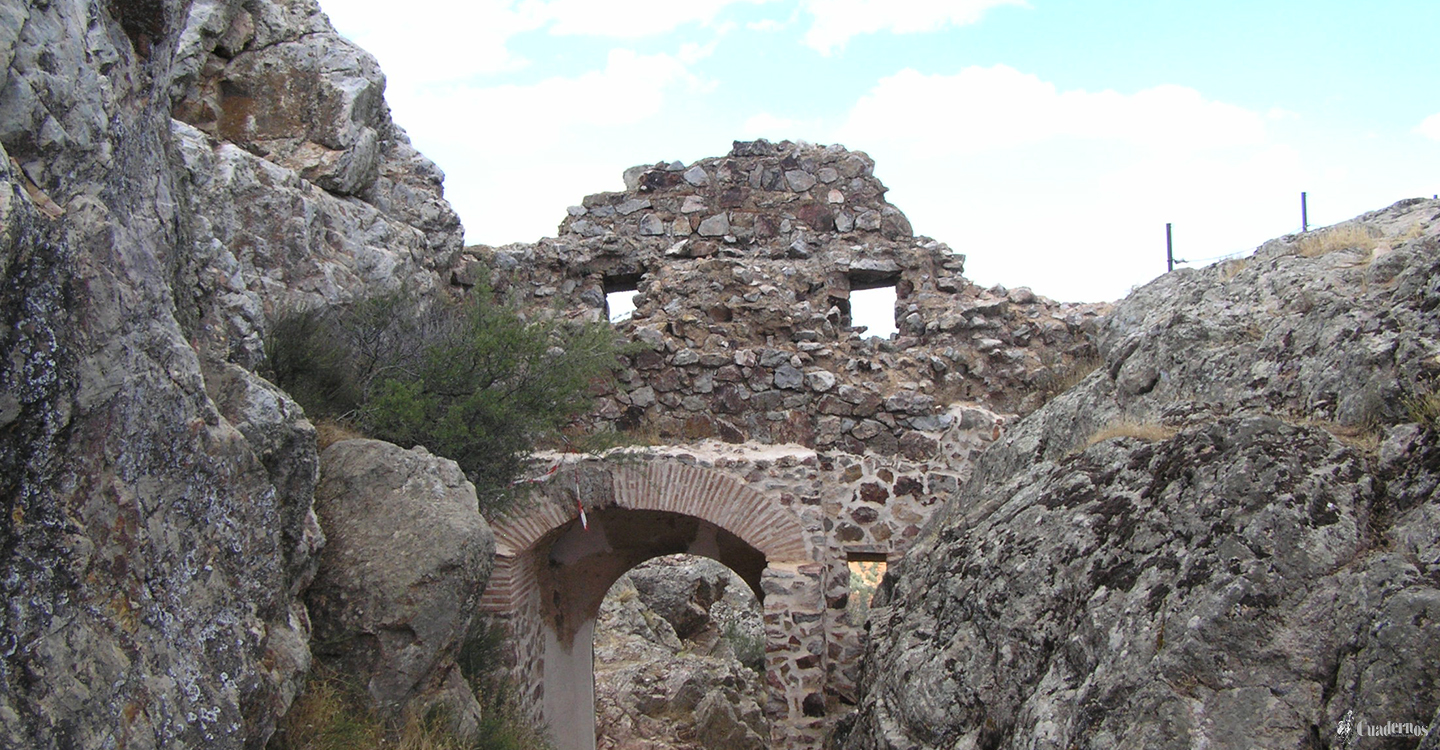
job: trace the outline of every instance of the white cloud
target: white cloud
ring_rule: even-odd
[[[404,13],[396,13],[390,0],[325,0],[324,9],[340,32],[379,58],[386,75],[399,86],[414,87],[460,84],[478,76],[516,71],[529,63],[508,48],[509,41],[518,34],[545,29],[554,35],[623,38],[638,38],[665,34],[687,23],[712,24],[719,13],[730,5],[768,3],[776,0],[614,0],[602,3],[591,0],[476,0],[459,4],[448,0],[406,0]],[[713,45],[681,51],[690,63],[713,50]],[[713,28],[718,35],[734,25],[727,22]]]
[[[678,52],[678,56],[681,61],[687,65],[691,65],[703,59],[710,57],[714,52],[718,45],[718,40],[713,40],[707,44],[702,45],[695,43],[688,43],[682,44]]]
[[[590,192],[619,188],[627,154],[638,162],[660,158],[645,147],[656,140],[654,120],[674,97],[704,90],[707,82],[691,73],[679,56],[664,54],[644,55],[621,49],[611,51],[604,68],[569,77],[552,77],[530,85],[462,86],[420,91],[391,91],[390,98],[398,121],[408,129],[418,148],[447,172],[446,195],[463,218],[469,243],[533,240],[545,233],[552,234],[565,209]]]
[[[834,139],[875,156],[878,174],[892,190],[888,198],[909,215],[917,232],[940,238],[968,257],[967,274],[981,283],[1025,284],[1060,299],[1113,299],[1164,271],[1164,223],[1174,222],[1180,256],[1199,259],[1240,250],[1298,226],[1298,198],[1304,165],[1294,151],[1268,142],[1264,115],[1204,97],[1189,87],[1161,86],[1134,93],[1065,91],[1035,76],[998,66],[966,69],[955,75],[927,75],[908,70],[882,80],[856,104]]]
[[[843,46],[854,36],[888,30],[898,34],[936,31],[948,26],[962,26],[977,23],[990,8],[1007,5],[1026,6],[1025,0],[802,0],[802,7],[813,16],[813,24],[803,39],[807,45],[826,55]]]
[[[960,155],[1060,139],[1115,141],[1156,149],[1184,151],[1258,143],[1264,136],[1264,117],[1234,105],[1204,100],[1196,90],[1177,86],[1161,86],[1125,96],[1116,92],[1058,91],[1054,85],[1000,64],[991,68],[970,67],[954,75],[926,75],[909,68],[884,79],[855,105],[840,135],[852,142],[909,141],[917,148]]]
[[[540,28],[545,19],[525,7],[514,7],[510,0],[477,0],[465,3],[455,3],[448,0],[406,0],[404,12],[395,13],[395,4],[389,0],[325,0],[324,9],[340,33],[360,45],[379,59],[388,78],[404,86],[418,86],[463,80],[478,75],[516,70],[527,63],[507,48],[508,40],[515,35]]]
[[[468,87],[433,93],[394,92],[391,99],[409,112],[409,118],[426,122],[426,132],[457,141],[468,141],[481,132],[487,138],[513,138],[531,142],[584,126],[632,125],[658,112],[668,89],[678,85],[701,87],[704,81],[690,73],[681,59],[667,54],[641,55],[625,48],[610,51],[605,69],[589,71],[575,77],[552,77],[531,85],[504,85],[489,87]]]
[[[1414,132],[1434,140],[1440,141],[1440,112],[1425,118],[1414,130]]]
[[[665,33],[687,23],[710,24],[725,7],[740,3],[766,3],[774,0],[619,0],[600,2],[595,0],[553,0],[543,3],[533,2],[525,3],[554,24],[549,29],[556,35],[580,35],[625,38],[638,38]]]

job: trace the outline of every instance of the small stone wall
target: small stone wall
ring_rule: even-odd
[[[936,440],[942,456],[930,461],[837,452],[820,453],[797,445],[728,444],[712,440],[684,446],[646,448],[601,458],[559,455],[541,457],[542,473],[557,461],[561,466],[537,493],[535,506],[524,517],[496,525],[499,559],[481,607],[507,621],[515,637],[518,682],[537,687],[529,696],[538,715],[545,702],[546,669],[556,669],[555,639],[587,632],[575,622],[593,619],[594,611],[559,613],[560,602],[585,600],[596,609],[610,583],[635,562],[609,562],[633,541],[661,537],[675,527],[670,516],[655,519],[653,528],[629,528],[623,541],[602,528],[610,510],[665,509],[667,513],[706,520],[755,547],[770,550],[758,581],[765,615],[769,700],[765,708],[773,723],[775,747],[815,747],[833,719],[853,705],[863,633],[844,617],[848,598],[848,559],[881,555],[898,559],[936,506],[969,475],[971,458],[999,434],[1004,417],[976,407],[953,407],[948,413],[956,427]],[[700,536],[687,538],[688,548],[656,548],[655,555],[686,551],[712,557],[734,568],[754,586],[757,581],[721,547],[706,546]],[[607,574],[591,578],[556,576],[555,567],[564,563]],[[557,585],[590,587],[584,595],[557,593]],[[578,529],[578,505],[585,505],[591,530]]]

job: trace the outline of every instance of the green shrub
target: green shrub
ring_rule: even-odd
[[[525,717],[518,700],[519,693],[509,675],[503,655],[506,644],[505,630],[477,615],[457,657],[457,664],[481,704],[482,718],[478,743],[473,750],[548,750],[549,746],[541,730]]]
[[[494,303],[481,286],[459,303],[424,303],[413,295],[391,295],[342,307],[285,314],[273,325],[266,347],[272,378],[301,404],[312,419],[328,418],[345,423],[368,435],[407,447],[417,445],[456,461],[475,484],[486,516],[502,515],[514,497],[508,486],[524,468],[524,458],[539,442],[552,438],[591,406],[591,386],[613,376],[619,350],[611,327],[602,323],[527,322],[513,309]]]
[[[738,623],[732,621],[725,626],[724,637],[729,643],[737,661],[760,675],[765,675],[765,651],[766,645],[763,635],[758,636],[752,634],[740,627]]]

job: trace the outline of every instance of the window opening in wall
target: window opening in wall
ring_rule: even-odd
[[[607,319],[612,323],[619,323],[629,319],[635,310],[635,299],[638,295],[638,287],[641,276],[637,274],[623,275],[606,276],[604,283]]]
[[[877,589],[886,569],[886,559],[884,555],[873,555],[852,553],[848,556],[849,586],[846,609],[849,621],[856,626],[863,625]]]
[[[896,287],[899,280],[898,274],[881,272],[866,272],[856,271],[849,274],[850,293],[849,308],[851,327],[863,326],[867,329],[863,335],[887,338],[896,333],[895,308],[897,297]]]

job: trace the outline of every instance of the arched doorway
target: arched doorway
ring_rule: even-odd
[[[810,653],[822,651],[824,602],[818,565],[813,562],[802,527],[791,508],[780,506],[723,472],[661,457],[623,464],[597,459],[572,459],[546,483],[530,509],[496,525],[497,563],[482,604],[485,610],[508,622],[515,650],[516,674],[536,715],[548,725],[557,750],[594,750],[593,626],[605,593],[620,576],[646,559],[684,552],[711,558],[736,572],[760,599],[765,610],[766,678],[771,688],[764,710],[776,724],[803,720],[806,701],[817,701],[824,682],[824,665]]]

